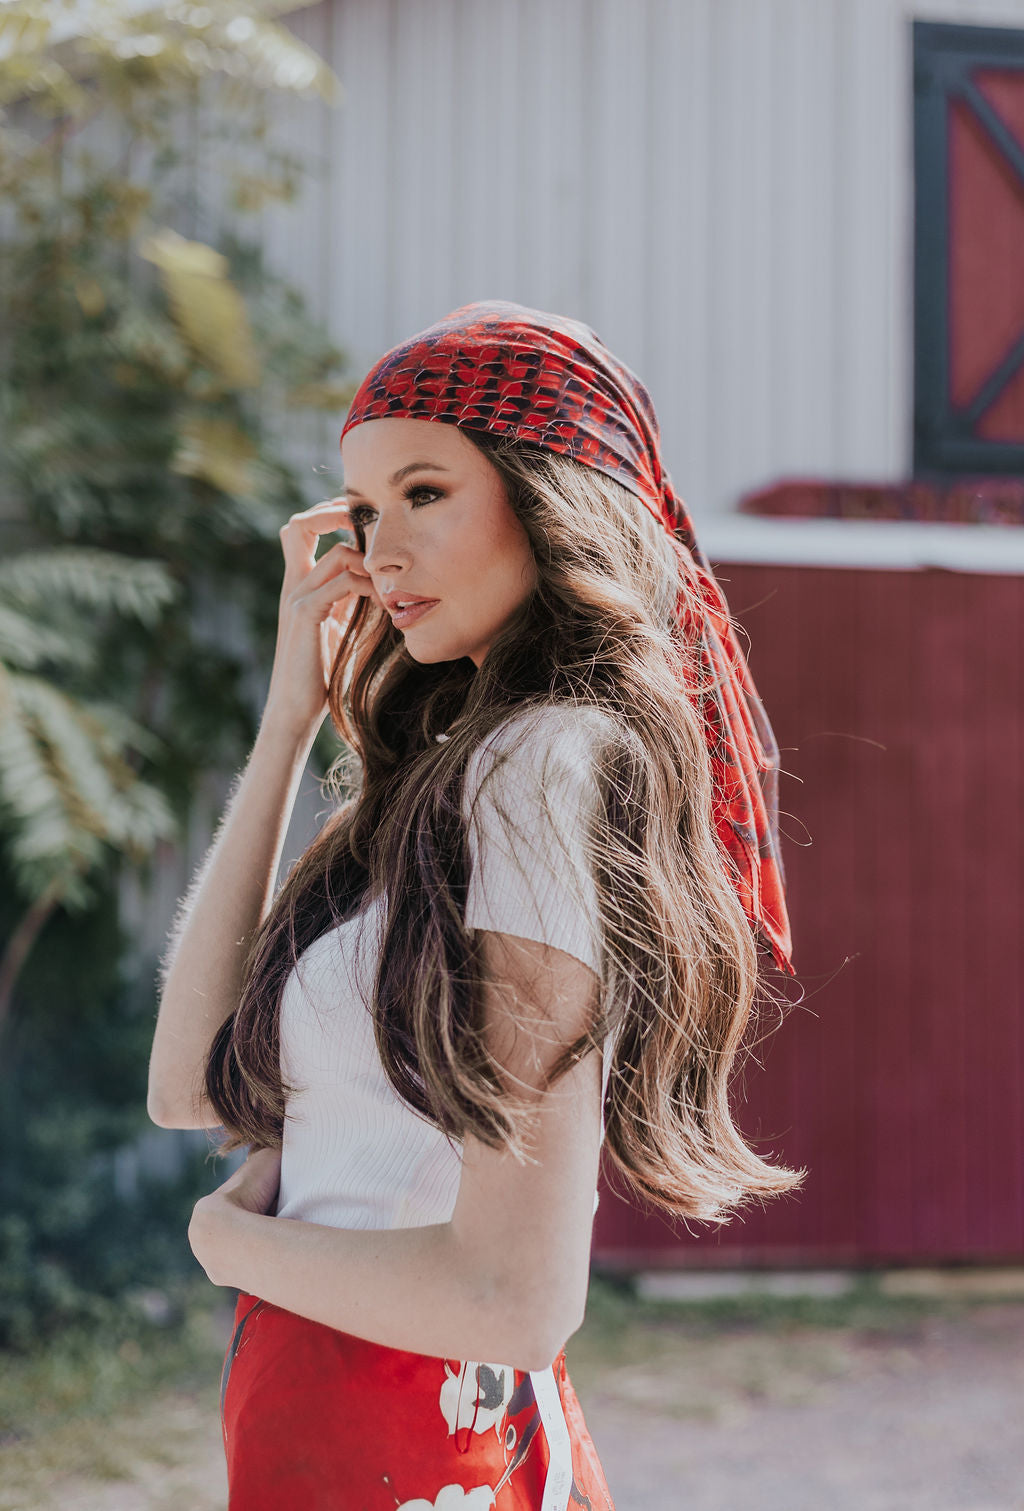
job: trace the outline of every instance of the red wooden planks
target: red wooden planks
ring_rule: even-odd
[[[807,996],[756,1051],[736,1085],[737,1122],[763,1153],[810,1169],[803,1192],[737,1218],[720,1234],[644,1216],[604,1186],[595,1229],[595,1259],[608,1265],[864,1263],[1019,1259],[1024,1253],[1024,964],[1020,920],[1024,888],[1024,691],[1020,649],[1024,623],[1024,576],[945,571],[857,570],[727,564],[718,570],[733,613],[751,636],[750,664],[783,750],[780,804],[797,970]]]

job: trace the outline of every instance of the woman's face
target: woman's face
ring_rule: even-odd
[[[363,524],[366,548],[363,565],[379,598],[390,593],[437,600],[436,604],[402,629],[409,652],[419,662],[432,663],[470,657],[478,668],[490,645],[536,585],[536,569],[528,537],[510,505],[504,483],[489,459],[452,424],[402,417],[365,420],[346,434],[341,448],[350,518]]]

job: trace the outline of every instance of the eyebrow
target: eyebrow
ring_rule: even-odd
[[[422,470],[447,471],[450,470],[440,464],[428,461],[416,461],[406,464],[397,470],[389,480],[390,486],[395,486],[413,471]],[[346,485],[345,492],[355,497],[366,497],[357,490]]]

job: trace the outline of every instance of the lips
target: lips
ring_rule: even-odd
[[[408,607],[401,609],[396,606],[390,609],[390,615],[396,628],[403,629],[414,624],[430,613],[433,608],[438,605],[440,600],[420,599],[410,601]]]
[[[404,593],[399,590],[391,590],[380,595],[380,601],[389,613],[394,613],[398,608],[399,603],[403,603],[409,606],[425,603],[433,603],[439,601],[423,595],[417,595]]]
[[[392,617],[400,614],[407,613],[423,606],[435,604],[440,600],[422,598],[403,600],[401,606],[396,602],[388,606]]]

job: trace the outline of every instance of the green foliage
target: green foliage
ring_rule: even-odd
[[[143,1293],[132,1295],[102,1327],[69,1324],[43,1346],[5,1355],[0,1373],[0,1450],[3,1466],[0,1506],[9,1510],[70,1504],[69,1479],[95,1481],[99,1495],[111,1480],[131,1481],[148,1460],[158,1472],[165,1506],[170,1472],[176,1464],[193,1464],[200,1453],[213,1457],[218,1429],[219,1377],[230,1331],[234,1292],[217,1290],[205,1284],[173,1288],[167,1309],[153,1315],[155,1298]],[[184,1493],[180,1503],[195,1511],[196,1503]],[[150,1503],[139,1485],[137,1506]]]
[[[300,7],[300,0],[204,0],[201,5],[178,0],[150,7],[124,0],[5,0],[0,16],[0,104],[28,95],[42,115],[87,115],[97,98],[125,115],[131,114],[140,96],[174,95],[207,78],[218,78],[229,86],[228,102],[232,109],[250,107],[264,91],[314,94],[335,103],[340,97],[339,81],[322,59],[273,18]]]
[[[33,952],[19,981],[18,1010],[7,1035],[0,1117],[0,1346],[25,1350],[71,1326],[91,1324],[108,1328],[119,1314],[124,1291],[154,1288],[175,1291],[201,1274],[186,1240],[194,1200],[224,1179],[201,1147],[186,1160],[176,1180],[140,1179],[138,1192],[130,1199],[117,1188],[118,1153],[149,1125],[145,1111],[146,1067],[154,1020],[149,982],[128,976],[123,964],[129,944],[117,919],[116,889],[112,882],[87,914],[56,913],[48,927],[46,949]]]
[[[121,854],[140,864],[178,836],[200,771],[237,765],[255,732],[253,670],[272,660],[281,572],[279,527],[306,499],[275,438],[294,410],[339,409],[351,394],[344,353],[325,339],[294,290],[265,267],[260,248],[232,228],[215,247],[187,238],[171,222],[207,218],[195,195],[183,208],[180,187],[209,143],[224,134],[225,96],[204,103],[197,90],[215,74],[241,89],[249,113],[230,120],[237,137],[250,133],[276,171],[284,160],[267,145],[262,99],[268,89],[332,90],[325,65],[264,13],[284,6],[178,5],[148,12],[111,1],[75,11],[21,2],[4,7],[0,91],[21,113],[0,123],[0,178],[16,217],[13,232],[0,248],[0,421],[5,435],[0,506],[12,553],[0,576],[0,843],[27,907],[87,909],[105,872]],[[112,118],[113,144],[100,156],[75,134],[98,118]],[[0,1021],[20,962],[8,956],[0,973]],[[62,123],[40,140],[31,108]]]
[[[185,1234],[192,1203],[219,1179],[199,1155],[175,1187],[143,1181],[134,1201],[118,1195],[114,1153],[146,1130],[146,1070],[155,1014],[154,979],[122,968],[130,946],[117,921],[117,879],[126,865],[147,872],[180,838],[201,775],[238,767],[254,737],[262,698],[258,675],[272,663],[282,571],[279,526],[308,502],[280,441],[297,414],[338,413],[351,397],[347,354],[326,338],[293,288],[270,270],[235,218],[204,242],[196,229],[217,224],[224,204],[258,209],[266,198],[294,196],[301,166],[271,145],[266,97],[274,91],[337,93],[327,66],[271,18],[287,5],[175,4],[146,12],[118,0],[78,8],[18,0],[0,10],[0,189],[10,220],[0,251],[0,773],[0,870],[5,912],[0,924],[0,1342],[15,1346],[77,1320],[110,1318],[122,1288],[195,1274]],[[239,145],[232,187],[210,178],[211,206],[195,188],[199,163],[228,138]],[[317,746],[326,761],[338,752],[328,727]]]

